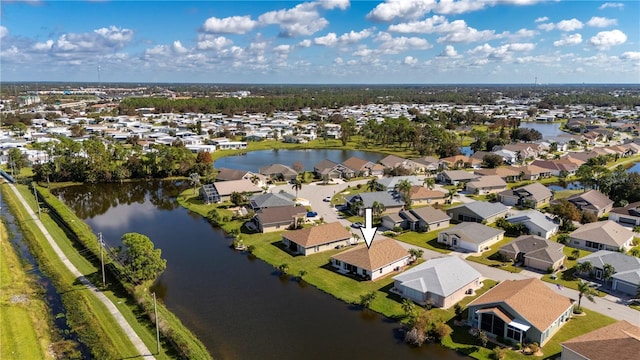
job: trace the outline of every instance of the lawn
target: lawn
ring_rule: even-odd
[[[38,289],[32,278],[27,275],[23,264],[11,245],[4,223],[0,222],[0,320],[0,359],[53,359],[48,349],[52,342],[50,330],[51,317],[50,312],[45,302],[40,297]]]
[[[410,231],[406,232],[394,237],[396,239],[403,242],[420,247],[435,251],[440,253],[447,254],[451,252],[451,251],[445,244],[441,244],[437,242],[438,233],[447,228],[439,228],[425,233],[421,233]],[[448,227],[449,229],[452,225]]]
[[[506,262],[491,259],[493,256],[499,252],[499,248],[511,242],[515,238],[505,236],[502,240],[492,246],[489,251],[483,252],[481,256],[469,256],[465,259],[472,261],[483,264],[502,269],[513,273],[517,273],[522,271],[522,269],[513,265],[510,261],[504,261]]]
[[[555,273],[556,279],[552,279],[550,274],[546,274],[540,279],[550,283],[559,284],[565,287],[577,290],[578,288],[578,283],[580,279],[574,275],[575,271],[574,267],[577,263],[577,259],[578,259],[590,254],[591,252],[584,250],[579,250],[580,255],[574,260],[571,253],[576,249],[568,246],[564,246],[563,251],[566,257],[564,263],[565,270],[561,271]],[[606,294],[597,290],[598,296],[602,297]]]

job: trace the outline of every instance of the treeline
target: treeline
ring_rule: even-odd
[[[192,173],[196,173],[207,178],[213,170],[211,153],[201,152],[195,155],[188,149],[178,142],[172,146],[162,145],[152,145],[152,150],[145,153],[139,145],[125,146],[119,143],[105,143],[97,137],[93,137],[82,142],[77,142],[67,138],[61,138],[59,143],[50,142],[34,144],[34,147],[47,153],[47,161],[33,166],[34,180],[39,181],[98,183],[118,182],[129,179],[166,178],[176,176],[186,176]]]
[[[615,106],[627,108],[638,106],[640,106],[640,96],[629,96],[631,95],[616,96],[611,94],[599,93],[595,94],[591,93],[583,93],[581,94],[572,94],[552,95],[546,96],[543,100],[543,102],[553,106],[557,106],[561,107],[569,105],[590,105],[602,107],[607,106]]]

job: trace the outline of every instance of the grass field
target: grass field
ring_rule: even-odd
[[[51,316],[34,280],[27,275],[23,264],[10,243],[8,234],[3,222],[0,222],[0,353],[1,359],[53,359],[52,355],[47,349],[52,342],[50,331]]]

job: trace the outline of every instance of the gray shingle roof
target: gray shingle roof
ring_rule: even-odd
[[[251,196],[249,200],[253,208],[264,208],[275,207],[288,206],[295,205],[295,203],[290,195],[286,193],[267,193],[263,194],[259,194]]]
[[[546,231],[551,231],[558,226],[547,218],[544,214],[539,211],[535,210],[528,210],[520,213],[512,217],[505,219],[509,222],[515,224],[522,223],[528,227],[527,224],[534,224],[538,227],[543,229]]]
[[[377,201],[377,202],[382,204],[386,207],[394,207],[403,206],[404,202],[398,197],[394,197],[391,193],[384,191],[378,192],[365,192],[351,196],[352,197],[347,197],[347,201],[356,197],[360,197],[366,209],[372,207],[373,203]]]
[[[475,214],[480,218],[485,219],[502,213],[508,211],[507,207],[501,203],[495,203],[480,201],[475,201],[473,202],[464,204],[448,209],[451,210],[461,208],[466,208]]]
[[[450,235],[455,234],[462,240],[469,243],[481,244],[490,239],[505,232],[504,230],[498,229],[477,223],[473,222],[463,222],[451,228],[442,231],[442,232]]]
[[[502,247],[499,250],[505,250],[516,254],[520,253],[524,253],[526,257],[554,263],[556,261],[561,259],[565,256],[562,250],[564,246],[556,242],[550,241],[538,236],[532,235],[522,235]]]
[[[401,282],[403,286],[422,292],[430,292],[445,297],[450,295],[477,279],[482,275],[463,260],[456,256],[446,256],[444,257],[432,259],[392,278],[395,280]]]

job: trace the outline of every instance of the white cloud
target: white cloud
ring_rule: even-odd
[[[368,20],[380,22],[389,22],[397,18],[408,20],[414,20],[419,18],[433,9],[435,1],[397,0],[387,0],[384,2],[379,4],[365,16]]]
[[[548,21],[550,19],[546,16],[542,17],[540,17],[535,19],[534,22],[537,23]]]
[[[616,29],[611,31],[603,31],[590,38],[589,42],[594,46],[600,50],[606,50],[613,46],[619,45],[625,43],[628,37],[621,31]]]
[[[538,29],[540,29],[546,31],[550,31],[554,29],[555,29],[555,24],[551,23],[545,23],[538,25]]]
[[[389,31],[393,32],[404,33],[432,33],[437,31],[437,26],[448,22],[445,16],[435,15],[430,18],[425,19],[421,21],[416,21],[412,22],[395,24],[389,26]]]
[[[349,33],[345,33],[338,37],[335,33],[329,33],[324,36],[315,38],[313,41],[314,44],[323,46],[332,47],[338,45],[352,44],[360,41],[371,36],[372,32],[370,29],[366,29],[359,32],[351,31]]]
[[[621,9],[625,6],[624,5],[623,3],[603,3],[598,9],[602,10],[608,8],[616,8]]]
[[[441,0],[435,7],[433,11],[436,13],[445,14],[460,14],[464,13],[483,9],[487,5],[487,1],[467,0],[460,0],[456,1],[450,0]]]
[[[474,28],[468,26],[464,20],[455,20],[453,22],[439,26],[438,32],[446,32],[447,34],[437,39],[437,42],[464,43],[487,41],[499,37],[494,30],[482,30],[480,31]]]
[[[510,62],[514,59],[514,53],[518,52],[518,53],[531,51],[535,48],[535,44],[529,43],[520,43],[506,44],[501,46],[493,47],[486,43],[468,51],[468,53],[473,55],[477,54],[484,55],[486,60]],[[477,63],[482,60],[475,60],[476,64]]]
[[[177,40],[173,42],[172,47],[173,51],[178,54],[184,54],[188,52],[188,49],[187,49],[182,45],[180,41]]]
[[[303,40],[298,43],[298,46],[307,48],[311,46],[312,42],[311,40],[307,39]]]
[[[636,51],[632,52],[624,52],[621,56],[622,59],[640,61],[640,52]]]
[[[617,19],[611,19],[603,17],[598,17],[594,16],[586,23],[588,26],[601,28],[610,26],[618,24],[617,23]]]
[[[0,25],[0,39],[4,38],[9,32],[7,28],[4,26]]]
[[[344,63],[344,60],[340,57],[338,57],[334,59],[334,63],[338,65],[340,65]]]
[[[280,37],[294,37],[303,35],[311,35],[325,28],[329,23],[326,19],[320,16],[318,9],[319,3],[306,2],[308,3],[297,4],[294,8],[271,11],[263,14],[258,17],[258,21],[264,25],[270,25],[274,24],[279,25],[281,30]]]
[[[380,32],[376,37],[375,42],[381,42],[376,52],[384,54],[397,54],[410,49],[417,49],[422,50],[431,48],[432,46],[426,39],[417,37],[394,37],[390,34],[385,32]]]
[[[39,42],[37,42],[32,46],[33,50],[38,51],[46,51],[51,50],[54,44],[54,41],[50,39],[43,43]]]
[[[575,34],[567,35],[563,35],[561,39],[554,42],[553,45],[556,47],[570,45],[576,45],[582,43],[582,38],[581,34],[577,33]]]
[[[406,56],[403,62],[406,65],[415,65],[418,61],[418,59],[412,56]]]
[[[533,50],[535,48],[535,44],[531,43],[513,43],[507,45],[509,50],[511,51],[518,52],[525,52]]]
[[[446,48],[437,56],[443,57],[454,58],[459,57],[458,53],[454,47],[455,46],[449,45],[448,45],[444,47]]]
[[[332,10],[333,9],[338,8],[342,10],[346,10],[350,5],[350,1],[348,0],[320,0],[319,3],[324,9]]]
[[[580,21],[574,18],[573,18],[569,20],[563,20],[561,21],[556,24],[556,28],[561,31],[569,32],[570,31],[574,31],[582,28],[584,24]]]
[[[536,31],[523,28],[521,29],[520,29],[515,33],[513,35],[514,37],[527,38],[536,36],[539,33]]]
[[[219,50],[226,47],[233,45],[233,41],[223,36],[214,36],[207,34],[200,34],[198,37],[197,48],[200,50]]]
[[[224,18],[211,17],[207,19],[202,27],[202,31],[210,33],[221,34],[244,34],[254,29],[259,24],[254,20],[252,20],[250,16],[235,16]]]
[[[338,36],[333,32],[321,37],[316,37],[314,40],[314,44],[319,45],[331,47],[337,44],[338,40]]]

